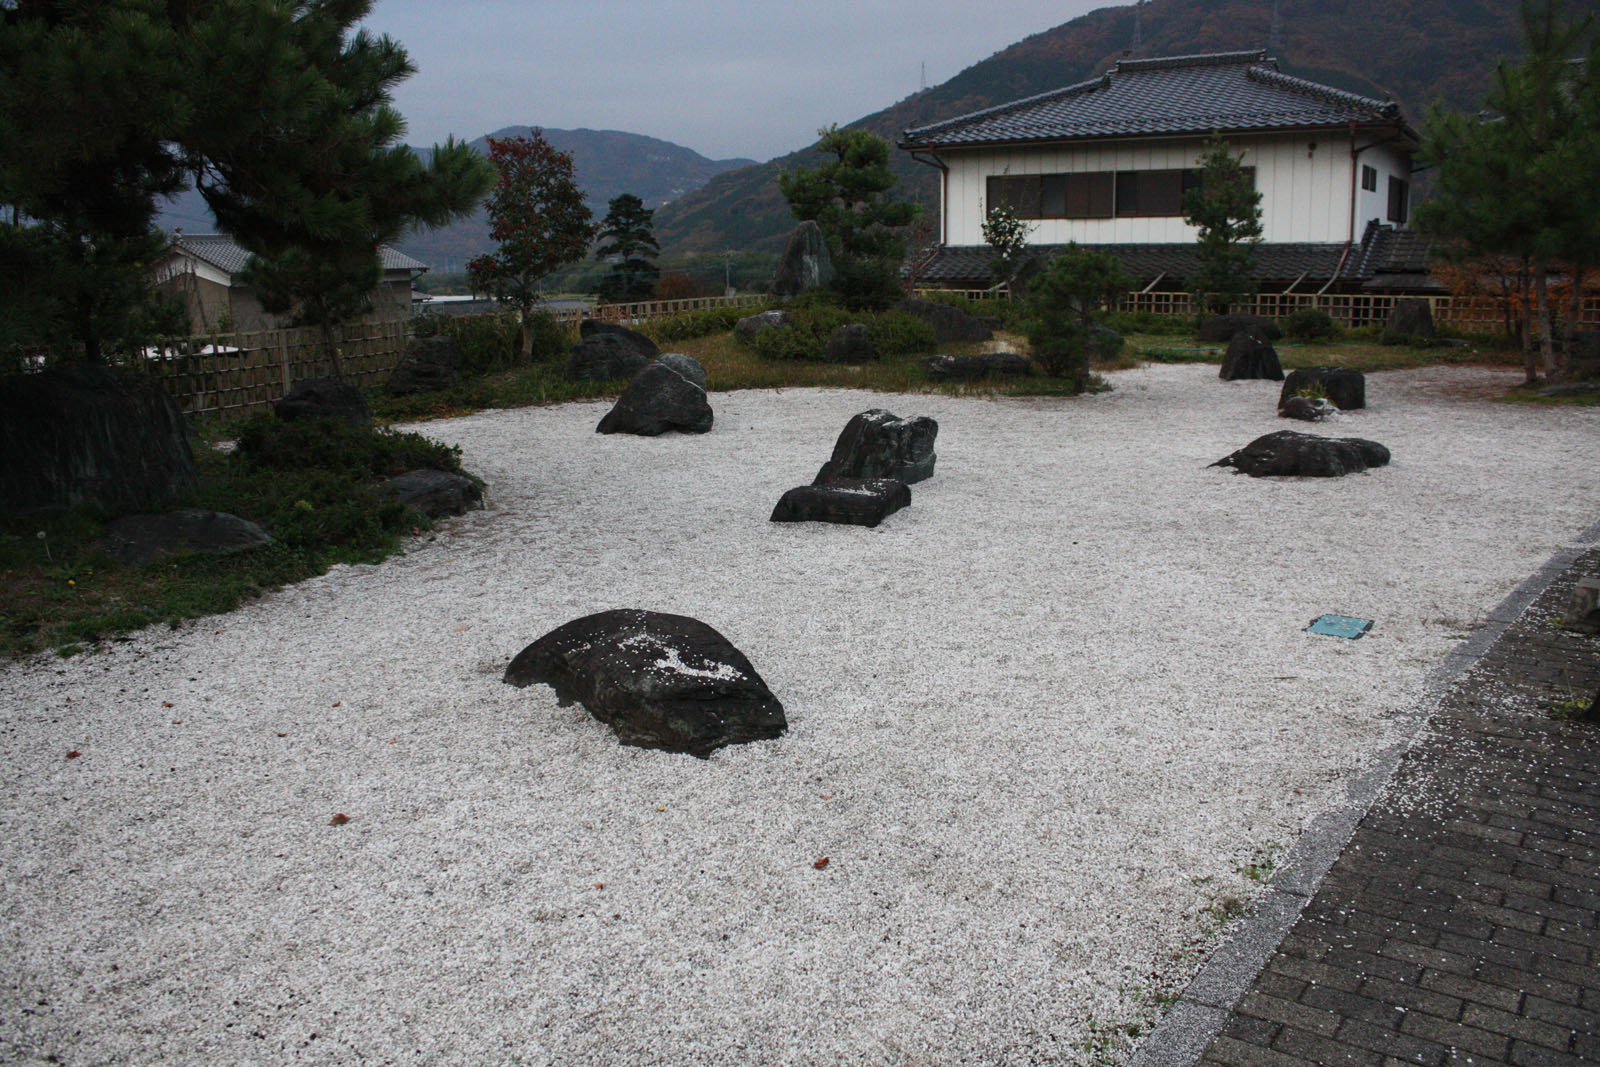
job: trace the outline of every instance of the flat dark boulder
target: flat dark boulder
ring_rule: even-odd
[[[120,368],[85,364],[70,364],[40,372],[0,376],[0,512],[22,512],[43,508],[91,506],[120,510],[154,511],[169,506],[198,487],[197,471],[183,414],[155,377]]]
[[[693,754],[703,758],[724,745],[777,738],[788,728],[782,707],[744,654],[709,625],[689,617],[635,609],[618,609],[587,616],[564,624],[525,647],[506,668],[504,682],[520,687],[538,683],[551,685],[563,707],[576,701],[613,730],[622,744]]]
[[[836,524],[875,527],[889,515],[911,504],[911,490],[905,482],[892,478],[859,479],[841,478],[826,482],[790,489],[781,497],[769,520],[773,522],[824,522]]]
[[[939,354],[926,357],[921,361],[929,381],[965,382],[992,379],[1025,377],[1033,375],[1033,366],[1026,357],[1012,353],[985,353],[972,355],[953,355]]]
[[[266,530],[257,524],[228,513],[195,509],[182,509],[162,514],[135,514],[119,518],[108,525],[99,542],[100,548],[123,565],[138,565],[173,556],[190,554],[225,555],[261,547],[273,541]]]
[[[1280,410],[1291,397],[1311,392],[1320,392],[1328,401],[1341,410],[1357,410],[1365,407],[1365,379],[1361,372],[1345,368],[1314,367],[1297,369],[1290,372],[1284,382],[1279,401]]]
[[[738,320],[733,331],[735,338],[742,343],[751,344],[758,335],[769,330],[776,329],[791,325],[793,321],[792,316],[786,311],[773,309],[761,312]]]
[[[357,425],[368,425],[371,421],[370,409],[360,389],[354,385],[330,378],[312,378],[295,383],[289,392],[274,407],[275,415],[283,421],[312,420],[326,418],[335,418]]]
[[[1230,341],[1218,375],[1224,380],[1240,380],[1261,379],[1282,381],[1285,377],[1277,353],[1270,341],[1255,333],[1246,330],[1235,334]]]
[[[580,340],[570,352],[566,367],[566,376],[571,380],[605,381],[631,377],[660,354],[659,346],[643,334],[614,323],[585,319],[579,325]]]
[[[813,482],[818,485],[843,478],[858,479],[894,478],[911,485],[932,476],[936,461],[934,446],[938,430],[937,421],[924,416],[900,419],[884,409],[872,409],[852,417],[838,438],[830,460],[823,465]]]
[[[446,514],[459,515],[468,510],[482,506],[482,488],[470,478],[451,472],[429,469],[418,469],[389,478],[378,484],[377,491],[380,496],[412,506],[431,519]]]
[[[654,437],[669,431],[699,434],[709,432],[713,425],[713,414],[705,389],[687,378],[669,363],[658,360],[641,369],[597,426],[595,431],[602,434],[620,433]]]
[[[980,318],[952,305],[916,298],[906,298],[894,303],[893,309],[914,315],[932,327],[939,343],[966,341],[979,342],[991,340],[993,333],[993,320],[986,317]]]
[[[1357,438],[1335,438],[1304,434],[1294,431],[1279,431],[1259,438],[1210,466],[1229,467],[1253,477],[1287,476],[1336,477],[1388,464],[1391,458],[1388,448],[1376,442]]]

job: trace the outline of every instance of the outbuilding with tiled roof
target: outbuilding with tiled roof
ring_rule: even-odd
[[[1144,285],[1164,274],[1178,278],[1191,270],[1196,231],[1182,219],[1182,193],[1199,181],[1198,159],[1209,136],[1222,135],[1247,169],[1262,195],[1263,243],[1259,250],[1260,281],[1269,284],[1358,285],[1363,237],[1376,227],[1404,233],[1409,215],[1412,157],[1419,138],[1396,105],[1285,74],[1264,51],[1121,60],[1097,79],[903,132],[899,147],[941,172],[941,252],[922,277],[947,284],[973,282],[972,266],[989,255],[980,230],[988,207],[1005,203],[1031,224],[1030,243],[1048,248],[1072,242],[1117,251]]]
[[[180,298],[189,314],[191,328],[198,333],[266,330],[286,325],[291,316],[280,316],[264,311],[256,294],[238,280],[251,254],[228,234],[186,234],[176,230],[170,237],[167,252],[156,262],[155,275],[157,289]],[[381,321],[403,320],[411,314],[413,280],[429,266],[385,244],[379,248],[384,278],[372,296],[371,318]]]

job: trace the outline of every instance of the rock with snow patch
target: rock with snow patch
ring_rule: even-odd
[[[788,728],[782,707],[745,655],[709,625],[689,617],[636,609],[617,609],[579,618],[555,629],[524,648],[506,669],[503,681],[522,688],[535,683],[550,684],[563,706],[579,701],[597,719],[609,726],[623,744],[687,753],[703,758],[724,745],[776,738]]]
[[[796,487],[787,491],[777,504],[770,518],[774,522],[818,522],[875,527],[887,516],[911,504],[911,491],[906,482],[893,478],[856,479],[840,478],[817,484]]]
[[[655,436],[671,430],[689,433],[707,433],[713,426],[713,414],[705,389],[689,380],[667,363],[656,361],[640,370],[596,428],[597,433]]]
[[[867,479],[893,478],[909,484],[924,480],[933,474],[936,460],[934,449],[939,424],[931,418],[923,416],[900,419],[884,409],[872,409],[852,417],[838,438],[831,457],[820,469],[813,483],[818,485],[841,478]]]
[[[482,489],[475,481],[460,474],[432,469],[418,469],[389,478],[378,484],[376,491],[381,496],[416,508],[429,518],[447,514],[459,515],[470,509],[482,507]]]
[[[107,525],[99,544],[100,548],[124,565],[138,565],[177,555],[225,555],[265,546],[273,540],[266,530],[257,524],[228,513],[197,509],[182,509],[166,513],[127,515]]]
[[[1331,438],[1290,431],[1279,431],[1259,438],[1210,466],[1234,467],[1236,471],[1253,477],[1282,476],[1336,477],[1388,464],[1391,458],[1388,448],[1376,442],[1357,438]]]

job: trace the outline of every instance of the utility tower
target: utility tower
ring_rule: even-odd
[[[1142,49],[1142,8],[1145,0],[1136,0],[1134,7],[1134,21],[1132,37],[1129,52],[1136,57]]]
[[[1281,31],[1282,27],[1280,9],[1280,0],[1272,0],[1272,12],[1267,43],[1268,50],[1274,52],[1280,48]]]

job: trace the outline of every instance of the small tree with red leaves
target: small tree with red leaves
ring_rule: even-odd
[[[474,258],[467,266],[473,290],[486,292],[517,311],[519,320],[518,351],[527,356],[530,337],[528,319],[540,300],[539,281],[560,267],[584,259],[595,232],[591,213],[574,178],[572,155],[555,150],[536,128],[529,135],[500,139],[489,137],[490,158],[499,173],[498,183],[486,201],[497,251]]]

